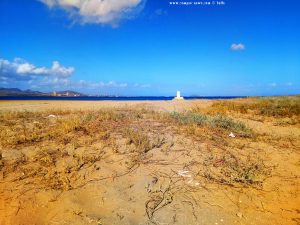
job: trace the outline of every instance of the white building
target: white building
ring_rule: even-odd
[[[175,98],[173,99],[176,100],[182,100],[185,99],[181,96],[180,95],[180,91],[177,91],[177,94]]]

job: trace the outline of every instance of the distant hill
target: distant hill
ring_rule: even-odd
[[[27,90],[23,90],[16,88],[0,88],[0,96],[21,96],[19,95],[27,96],[31,95],[35,96],[40,95],[44,95],[46,94],[41,92],[35,91],[33,91],[29,89]]]
[[[0,96],[68,96],[72,97],[83,96],[87,96],[83,94],[78,92],[68,90],[66,91],[53,92],[49,93],[45,93],[28,89],[27,90],[23,90],[16,88],[1,88],[0,86]]]

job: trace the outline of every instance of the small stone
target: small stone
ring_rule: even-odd
[[[237,137],[231,132],[229,135],[229,137],[233,138]]]
[[[56,118],[56,116],[52,114],[51,114],[46,117],[48,118]]]
[[[240,218],[244,217],[242,216],[244,215],[240,212],[239,211],[236,215]]]

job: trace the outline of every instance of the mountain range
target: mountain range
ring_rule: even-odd
[[[87,95],[78,92],[67,90],[65,91],[49,92],[48,93],[36,91],[28,89],[26,90],[22,90],[18,88],[1,88],[0,86],[0,96],[67,96],[76,97],[81,96],[85,96]]]

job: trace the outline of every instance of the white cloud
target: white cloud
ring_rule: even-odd
[[[69,77],[76,70],[72,67],[65,67],[61,65],[58,61],[54,61],[51,68],[42,67],[38,67],[22,59],[18,58],[16,58],[12,61],[5,60],[0,58],[0,76],[2,77],[6,77],[12,79],[14,78],[17,79],[21,77],[24,79],[31,79],[32,77],[39,76],[46,76],[65,77]]]
[[[122,90],[134,88],[145,88],[150,86],[146,84],[139,84],[131,85],[127,83],[123,82],[117,82],[112,80],[107,82],[99,81],[98,82],[83,80],[73,80],[72,76],[75,70],[74,67],[66,67],[61,65],[58,61],[53,61],[51,68],[43,67],[38,67],[31,63],[23,59],[17,58],[11,61],[4,59],[0,58],[0,84],[6,87],[21,87],[25,89],[29,88],[38,90],[42,91],[49,90],[51,91],[56,90],[65,90],[69,89],[82,91],[83,92],[87,92],[91,91],[97,93],[104,90],[108,93],[112,90]]]
[[[52,8],[56,7],[61,8],[66,11],[69,15],[75,19],[79,18],[80,22],[85,23],[110,24],[116,27],[120,21],[119,20],[132,18],[136,14],[143,8],[145,0],[38,0]]]
[[[73,73],[75,69],[72,67],[68,67],[68,68],[61,66],[59,62],[58,61],[54,61],[52,67],[50,71],[49,69],[50,74],[52,74],[58,76],[68,77],[69,76]]]
[[[237,44],[233,43],[231,46],[231,50],[234,51],[242,51],[246,49],[245,45],[241,43]]]

